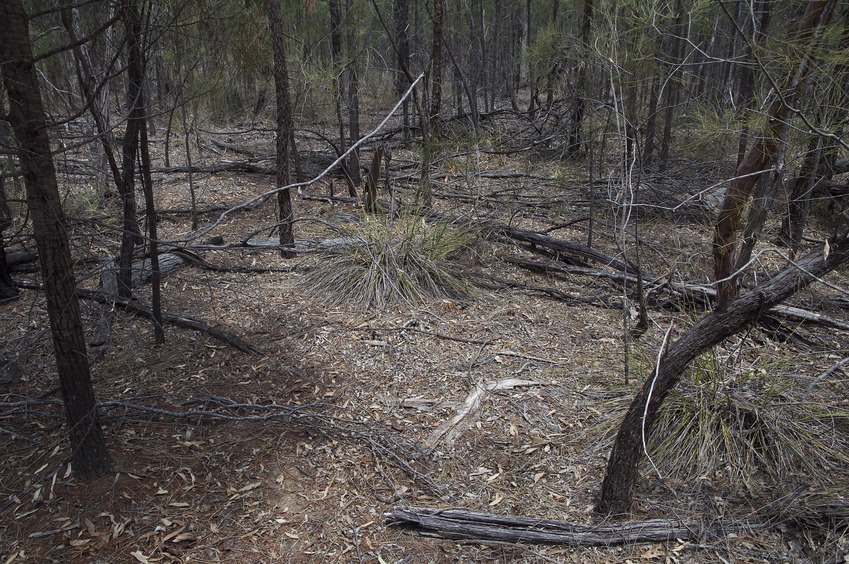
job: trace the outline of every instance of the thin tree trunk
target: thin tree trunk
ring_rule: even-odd
[[[0,4],[0,21],[4,22],[4,34],[0,46],[0,67],[10,106],[8,118],[18,141],[18,155],[23,172],[32,224],[38,250],[61,392],[65,408],[72,451],[71,466],[75,476],[83,480],[98,477],[110,471],[111,463],[98,416],[92,384],[69,244],[47,129],[45,115],[28,32],[28,22],[21,0],[3,0]]]
[[[753,22],[752,37],[748,40],[744,63],[740,65],[740,70],[738,74],[738,103],[745,117],[754,102],[754,75],[753,68],[754,49],[766,35],[770,13],[770,3],[766,0],[759,0],[754,6],[752,15],[745,20]],[[748,143],[749,128],[744,119],[738,144],[737,166],[741,164],[745,156]],[[755,19],[759,15],[759,19]]]
[[[394,80],[395,95],[400,97],[409,85],[409,60],[410,56],[409,35],[407,31],[409,16],[409,0],[393,0],[393,43],[396,55],[395,60],[397,67]],[[410,142],[409,102],[405,99],[402,105],[404,137],[405,142]]]
[[[331,58],[333,77],[333,87],[334,103],[337,120],[339,144],[337,154],[342,155],[347,150],[347,142],[345,132],[345,124],[343,114],[343,105],[344,87],[342,77],[343,73],[342,56],[342,38],[341,34],[342,18],[341,6],[338,0],[328,0],[328,4],[330,19]],[[352,180],[348,185],[349,197],[357,198],[356,186],[351,178],[347,163],[342,163],[342,168],[346,178]]]
[[[279,0],[269,0],[269,17],[272,36],[274,63],[274,74],[277,116],[276,141],[276,180],[280,241],[281,246],[294,247],[293,214],[290,191],[286,186],[290,184],[289,161],[289,146],[292,127],[291,107],[285,45],[285,38],[279,4]],[[282,250],[281,254],[285,259],[296,256],[294,252]]]
[[[572,113],[569,123],[567,149],[573,155],[579,154],[583,144],[582,129],[585,106],[585,101],[588,96],[585,64],[579,64],[575,84],[575,97],[572,108]],[[584,56],[588,58],[590,47],[590,33],[592,28],[593,14],[593,0],[584,0],[581,19],[580,38],[580,45]]]
[[[443,0],[434,0],[434,9],[432,27],[431,79],[431,93],[429,117],[430,125],[430,130],[432,137],[437,138],[441,135],[441,119],[440,115],[442,100],[442,43],[444,12],[445,5]]]
[[[0,176],[0,302],[14,298],[19,295],[19,291],[16,286],[10,275],[6,261],[5,245],[3,238],[3,231],[11,225],[11,217],[5,193],[4,185],[2,176]],[[7,140],[0,138],[0,145],[4,146],[9,146]],[[2,85],[0,85],[0,91],[2,91]]]
[[[151,308],[154,325],[155,344],[160,345],[165,342],[161,302],[161,270],[160,272],[157,226],[158,219],[155,207],[148,138],[147,121],[142,118],[139,132],[140,136],[140,148],[142,183],[145,202],[149,241],[149,252],[151,264]],[[146,109],[145,100],[141,100],[141,107]]]
[[[113,150],[114,138],[109,127],[109,86],[110,82],[106,79],[99,83],[97,79],[93,62],[89,51],[84,43],[72,50],[76,65],[77,78],[91,118],[94,124],[102,152],[102,159],[99,154],[95,161],[97,168],[99,186],[106,184],[102,181],[104,158],[111,174],[115,187],[120,191],[122,183],[120,170]],[[73,7],[64,9],[60,12],[61,20],[72,43],[77,44],[81,42],[80,37],[78,8]],[[107,45],[111,45],[112,26],[107,31]]]
[[[352,59],[348,71],[348,106],[349,140],[352,145],[358,142],[360,137],[359,74],[356,61]],[[362,181],[358,151],[355,150],[350,154],[348,162],[348,172],[355,186],[358,186]]]
[[[123,225],[121,246],[119,257],[118,292],[119,296],[129,298],[132,294],[132,265],[135,245],[143,242],[137,219],[137,207],[135,191],[135,168],[138,151],[139,128],[144,125],[144,113],[142,105],[142,93],[143,71],[139,41],[141,29],[137,7],[133,0],[123,6],[123,17],[126,27],[128,51],[128,64],[127,73],[128,79],[127,94],[128,116],[123,143],[123,170],[119,191],[122,201],[122,221]]]

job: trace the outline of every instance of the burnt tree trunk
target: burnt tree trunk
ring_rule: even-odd
[[[580,154],[583,144],[582,128],[584,116],[587,94],[586,64],[578,64],[575,78],[574,99],[568,129],[567,149],[573,155]],[[592,28],[593,14],[593,0],[584,0],[581,19],[580,38],[580,45],[583,56],[587,56],[590,49],[590,32]]]
[[[11,278],[6,261],[5,245],[3,238],[3,231],[11,225],[11,219],[8,204],[6,199],[2,176],[0,176],[0,302],[14,298],[18,296],[19,292],[14,282]]]
[[[667,349],[661,358],[652,375],[648,378],[630,406],[619,430],[609,460],[596,511],[603,515],[621,515],[630,512],[633,493],[639,473],[639,467],[643,457],[643,438],[648,436],[664,399],[680,380],[682,372],[701,353],[757,321],[760,314],[783,301],[840,265],[849,261],[849,239],[845,236],[830,242],[831,251],[827,256],[819,250],[786,267],[769,280],[739,297],[722,310],[717,310],[707,315]]]
[[[435,0],[434,5],[432,36],[431,71],[431,92],[429,116],[431,134],[435,137],[439,137],[441,133],[441,125],[440,118],[442,99],[442,42],[444,11],[444,0]]]
[[[0,66],[10,105],[8,117],[18,143],[18,155],[26,184],[27,199],[39,256],[59,380],[65,409],[72,452],[71,465],[75,476],[84,479],[102,476],[110,470],[111,463],[98,417],[92,385],[68,238],[47,131],[45,115],[28,32],[28,21],[21,0],[3,0],[0,4],[0,21],[4,22],[4,35],[0,45]]]
[[[396,96],[400,97],[406,90],[410,83],[409,69],[410,50],[408,29],[409,15],[409,0],[393,0],[393,42],[395,49],[397,67],[394,78],[394,87]],[[410,134],[409,101],[405,99],[402,106],[404,137],[405,142],[410,142]]]

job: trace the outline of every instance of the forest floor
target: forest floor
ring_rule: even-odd
[[[165,345],[155,346],[151,322],[115,307],[108,342],[90,349],[94,385],[116,471],[107,477],[83,484],[70,476],[68,448],[43,298],[31,289],[0,307],[1,357],[16,360],[0,401],[0,441],[6,460],[0,472],[0,563],[16,562],[768,562],[799,561],[844,562],[849,546],[845,521],[787,523],[780,511],[815,499],[846,507],[846,472],[837,472],[831,485],[813,479],[805,467],[785,467],[782,473],[749,471],[727,456],[705,457],[666,446],[646,465],[635,500],[633,519],[663,518],[706,523],[727,519],[752,526],[692,541],[587,547],[444,540],[413,533],[389,524],[384,515],[395,507],[463,508],[509,515],[590,523],[613,437],[626,407],[649,372],[669,330],[673,340],[704,313],[698,307],[670,307],[667,299],[650,300],[648,331],[625,344],[621,289],[602,277],[532,273],[504,260],[505,255],[535,258],[527,249],[505,241],[479,240],[461,262],[476,287],[471,296],[367,311],[349,304],[329,306],[299,280],[323,258],[314,251],[283,260],[277,251],[247,248],[196,250],[213,269],[189,263],[163,279],[163,310],[233,332],[260,352],[244,353],[211,336],[168,324]],[[580,243],[587,242],[587,180],[581,164],[457,149],[434,164],[435,210],[468,220],[504,223]],[[706,356],[714,377],[729,384],[720,394],[751,394],[761,386],[781,386],[782,402],[797,403],[815,378],[847,354],[849,340],[843,332],[805,324],[794,329],[808,341],[781,342],[760,326],[728,341]],[[666,214],[645,214],[639,222],[643,267],[661,276],[706,282],[710,272],[710,221],[678,220]],[[114,235],[91,228],[113,220],[111,212],[84,206],[72,187],[66,195],[81,287],[97,288],[96,260],[115,252]],[[295,198],[296,238],[303,243],[339,236],[327,226],[358,222],[363,212],[350,202]],[[198,206],[235,206],[273,188],[272,177],[237,173],[195,174]],[[156,174],[161,239],[180,239],[190,231],[186,174]],[[230,215],[195,244],[217,235],[234,244],[275,220],[273,198]],[[834,430],[846,441],[849,381],[838,371],[816,385],[807,401],[831,411]],[[621,222],[605,201],[617,191],[603,188],[595,215],[593,247],[620,258]],[[726,172],[679,162],[664,178],[695,192],[721,180]],[[419,169],[400,167],[393,172],[399,195],[410,202]],[[489,385],[476,410],[442,435],[471,392]],[[834,291],[816,287],[794,301],[810,307]],[[99,304],[82,302],[88,332],[104,312]],[[245,158],[207,150],[195,164]],[[270,133],[256,132],[235,139],[272,145]],[[414,164],[413,154],[396,147],[392,164]],[[312,197],[329,193],[324,180],[307,191]],[[681,387],[696,391],[701,384],[690,374]],[[201,227],[220,217],[217,211],[200,215]],[[829,280],[847,288],[846,273],[835,273]],[[18,272],[16,278],[37,280],[37,273]],[[828,314],[846,320],[846,312],[835,309]],[[624,236],[630,254],[634,237]],[[138,297],[149,301],[149,286]]]

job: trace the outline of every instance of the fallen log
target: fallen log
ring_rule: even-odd
[[[628,264],[621,260],[584,245],[554,238],[537,232],[524,230],[504,225],[497,225],[490,228],[490,232],[492,236],[505,238],[516,241],[527,243],[534,247],[541,247],[553,251],[556,255],[573,257],[582,261],[590,260],[626,273],[632,273],[633,269]]]
[[[656,519],[595,525],[556,520],[501,515],[460,509],[439,509],[408,507],[398,507],[385,514],[388,525],[406,527],[421,534],[449,539],[483,540],[514,543],[549,544],[586,546],[607,546],[640,543],[654,543],[678,540],[695,541],[721,537],[735,531],[756,529],[765,526],[760,523],[721,521],[706,522]]]
[[[163,322],[180,327],[191,329],[208,335],[221,341],[240,351],[255,354],[263,354],[260,350],[243,340],[233,333],[225,330],[214,327],[202,321],[186,316],[180,316],[162,312]],[[79,298],[94,301],[99,303],[122,308],[148,319],[152,319],[152,310],[146,305],[136,300],[132,300],[114,295],[108,295],[100,291],[77,288],[76,292]],[[36,290],[43,290],[43,285],[30,281],[15,281],[19,287]]]
[[[603,270],[565,264],[555,261],[540,262],[514,256],[503,255],[499,257],[504,261],[532,271],[582,275],[597,278],[607,279],[619,286],[626,282],[636,287],[637,278],[633,275],[618,271]],[[672,296],[708,307],[716,297],[716,291],[713,287],[695,282],[665,280],[649,273],[644,273],[643,280],[649,286],[648,293],[664,291]],[[776,304],[766,310],[771,314],[768,318],[782,317],[789,320],[801,323],[811,323],[834,329],[849,331],[849,323],[831,316],[795,306]]]

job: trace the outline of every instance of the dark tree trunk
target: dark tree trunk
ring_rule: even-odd
[[[286,186],[290,184],[289,161],[289,144],[292,128],[291,105],[289,91],[289,80],[286,59],[285,38],[278,0],[269,0],[269,17],[272,36],[274,63],[274,74],[277,116],[276,141],[276,181],[280,235],[279,239],[282,246],[294,247],[293,214],[290,191]],[[292,258],[296,254],[285,250],[280,253],[285,258]]]
[[[72,454],[71,465],[75,476],[84,479],[102,476],[110,470],[111,463],[98,417],[90,373],[70,250],[46,125],[45,115],[28,32],[28,21],[20,0],[3,0],[0,4],[0,21],[4,22],[4,34],[0,46],[0,66],[10,105],[8,118],[18,142],[18,153],[27,191],[27,199],[39,256],[60,386],[66,413]]]
[[[798,252],[810,208],[811,194],[819,172],[822,153],[822,146],[823,138],[815,137],[810,140],[806,155],[798,175],[792,183],[790,193],[787,204],[788,210],[782,221],[782,234],[790,245],[793,255]]]
[[[5,194],[2,175],[0,177],[0,302],[11,299],[19,295],[19,291],[16,286],[10,275],[6,260],[5,246],[3,238],[3,231],[11,225],[11,218]],[[1,140],[2,146],[8,146],[5,140]]]
[[[108,117],[109,107],[108,99],[109,91],[109,82],[105,79],[99,84],[90,51],[84,43],[72,49],[76,65],[77,78],[99,140],[92,143],[100,143],[103,159],[99,154],[92,160],[97,168],[98,175],[102,176],[102,160],[107,163],[113,179],[115,187],[120,190],[121,182],[121,172],[117,162],[113,148],[114,138],[110,130]],[[80,39],[78,7],[66,7],[61,12],[61,19],[70,39],[73,44],[81,43]]]
[[[770,3],[766,0],[759,0],[754,6],[754,12],[746,18],[746,22],[753,22],[753,29],[746,25],[745,29],[751,31],[752,37],[748,38],[744,64],[740,65],[738,76],[738,103],[745,116],[752,107],[754,100],[754,80],[753,63],[754,48],[766,35],[770,12]],[[744,121],[738,144],[737,166],[741,164],[745,156],[748,143],[749,127]]]
[[[439,137],[441,133],[441,120],[440,116],[442,99],[442,33],[444,14],[444,0],[434,0],[434,6],[432,36],[431,73],[431,93],[429,117],[431,134],[435,137]]]
[[[397,68],[395,73],[394,86],[396,96],[401,96],[406,90],[410,82],[410,75],[409,66],[410,54],[409,35],[407,30],[409,18],[409,0],[393,0],[393,42],[395,47]],[[405,99],[402,105],[404,136],[405,141],[410,141],[409,101]]]
[[[143,191],[145,199],[146,215],[150,240],[149,252],[151,264],[151,308],[154,325],[155,343],[159,345],[165,343],[161,302],[161,274],[160,270],[157,225],[158,219],[155,207],[148,138],[147,120],[142,119],[140,130],[140,150]],[[146,108],[145,101],[141,100],[142,107]]]
[[[328,5],[330,18],[331,58],[333,73],[334,102],[337,120],[339,141],[338,154],[343,154],[347,148],[347,142],[345,132],[345,123],[343,113],[343,104],[344,86],[342,78],[343,69],[342,58],[342,37],[341,33],[342,19],[341,5],[338,0],[328,0]],[[357,198],[356,188],[352,178],[349,187],[349,196]],[[351,178],[347,163],[342,162],[342,168],[347,180]]]
[[[569,126],[567,147],[570,153],[574,155],[579,154],[583,143],[582,130],[585,108],[585,102],[587,95],[586,64],[579,64],[575,84],[575,94]],[[581,19],[580,38],[580,45],[583,52],[583,56],[587,56],[590,48],[590,32],[592,28],[593,14],[593,0],[584,0]]]
[[[820,251],[814,252],[782,270],[766,282],[739,297],[722,310],[715,311],[707,315],[667,349],[653,373],[646,381],[627,411],[611,452],[596,511],[603,515],[621,515],[629,513],[643,455],[643,437],[648,437],[660,408],[667,395],[678,383],[684,370],[698,355],[755,322],[761,313],[778,304],[837,267],[849,261],[849,239],[845,237],[830,242],[831,252],[826,256]]]
[[[348,111],[349,133],[349,140],[352,145],[358,142],[360,137],[359,100],[359,75],[356,61],[351,61],[348,73]],[[356,150],[350,154],[348,161],[348,172],[354,184],[359,185],[362,181],[359,158]]]
[[[128,52],[128,66],[127,70],[128,80],[127,94],[128,116],[123,142],[122,178],[119,190],[122,201],[122,220],[123,224],[122,239],[119,257],[118,294],[122,297],[130,298],[132,294],[132,265],[135,246],[142,242],[137,216],[137,207],[135,191],[135,168],[138,151],[139,130],[144,124],[144,115],[142,85],[144,73],[141,50],[139,39],[141,35],[141,25],[136,4],[131,0],[123,6],[123,16],[126,28]]]

